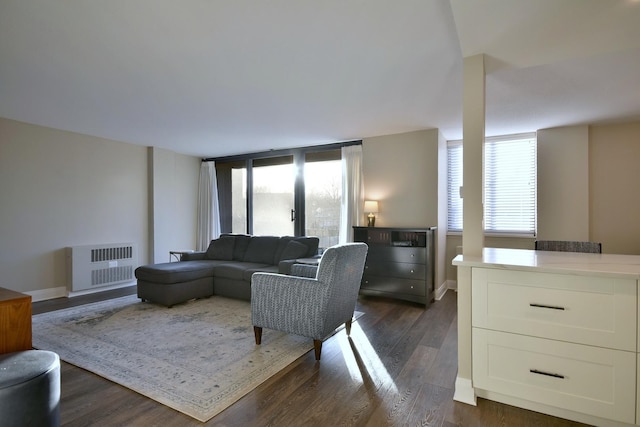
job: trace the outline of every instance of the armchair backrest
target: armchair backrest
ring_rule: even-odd
[[[602,253],[602,246],[600,242],[578,241],[561,241],[539,240],[535,240],[535,250],[570,252],[598,253]]]
[[[329,287],[328,303],[326,307],[328,319],[338,318],[344,321],[343,317],[351,318],[357,299],[364,268],[368,247],[365,243],[348,243],[327,248],[321,258],[316,277],[318,281]]]

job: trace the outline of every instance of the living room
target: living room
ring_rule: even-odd
[[[122,117],[116,114],[107,92],[95,92],[89,88],[112,84],[94,69],[87,70],[77,50],[67,57],[50,58],[48,65],[62,71],[76,67],[97,79],[91,83],[76,75],[58,89],[58,75],[37,74],[36,81],[16,79],[36,72],[17,51],[33,48],[33,55],[47,58],[46,32],[31,40],[22,33],[4,32],[15,26],[32,29],[40,14],[22,24],[1,25],[0,106],[0,269],[3,287],[30,294],[36,302],[67,295],[66,246],[116,242],[135,242],[140,264],[169,261],[169,250],[195,248],[198,175],[202,157],[271,150],[278,135],[290,147],[362,139],[365,194],[381,201],[376,226],[439,227],[436,287],[440,294],[456,285],[456,268],[450,264],[462,243],[460,234],[446,234],[446,143],[462,137],[462,61],[474,48],[471,35],[459,26],[487,17],[486,24],[504,28],[499,19],[488,16],[506,7],[505,2],[487,2],[482,13],[470,6],[465,12],[462,1],[431,2],[407,27],[418,28],[417,21],[446,22],[448,28],[432,35],[437,40],[449,33],[461,46],[445,56],[437,77],[450,70],[455,87],[433,83],[417,97],[434,97],[433,105],[413,101],[415,84],[401,93],[405,98],[398,100],[392,92],[404,88],[396,86],[356,105],[339,96],[332,104],[346,123],[350,114],[357,125],[319,130],[296,114],[291,118],[308,125],[314,141],[303,138],[298,127],[277,128],[265,142],[247,134],[235,140],[235,131],[253,119],[259,132],[267,110],[305,96],[309,86],[331,86],[298,77],[277,103],[274,93],[253,101],[264,107],[262,112],[237,112],[251,101],[231,102],[231,89],[225,87],[210,97],[228,100],[228,110],[238,113],[224,132],[200,136],[197,150],[187,143],[185,122],[192,116],[214,116],[186,110],[185,99],[179,98],[185,111],[143,116],[142,110],[126,110],[132,99],[121,98]],[[563,53],[541,59],[530,45],[522,45],[530,62],[506,66],[492,56],[487,57],[487,136],[526,132],[537,132],[538,161],[537,237],[601,241],[605,253],[640,255],[640,235],[637,161],[640,157],[640,109],[637,93],[639,74],[637,28],[618,32],[598,45],[598,30],[578,43],[562,46]],[[402,26],[370,34],[373,54],[358,59],[389,55],[385,62],[404,61],[403,71],[385,69],[389,83],[414,78],[415,56],[424,56],[418,70],[429,68],[426,52],[398,53],[400,40],[392,37]],[[174,77],[182,70],[175,61],[163,60],[152,64],[172,71],[167,74],[158,73],[157,81],[134,92],[135,102],[152,106],[172,98],[172,93],[154,96],[159,86],[176,87]],[[485,246],[532,249],[536,236],[487,236]],[[374,21],[356,26],[357,31],[375,24],[387,12],[398,18],[417,7],[411,1],[408,9],[380,6],[373,8]],[[383,126],[375,113],[366,123],[348,109],[361,109],[373,103],[392,119]],[[336,34],[361,17],[355,5],[329,25]],[[100,56],[129,43],[131,21],[111,46],[97,46],[91,55]],[[496,126],[498,111],[507,119],[524,116],[530,119],[525,127]],[[600,97],[598,110],[582,116],[567,114],[578,108],[574,103],[591,105]],[[618,10],[627,7],[626,19],[638,18],[637,2],[612,2]],[[178,142],[173,146],[140,137],[145,129],[159,140],[164,131]],[[438,127],[438,102],[442,111],[454,109],[453,127],[446,120]],[[119,69],[135,69],[135,56],[126,51]],[[576,66],[589,76],[583,81],[576,72],[574,84],[564,67]],[[34,12],[3,3],[0,11],[19,12],[14,18]],[[387,110],[391,104],[418,104],[411,112]],[[156,10],[162,29],[171,28],[173,20]],[[82,39],[82,27],[76,33],[63,34],[66,41]],[[626,29],[626,20],[611,22],[597,16],[604,23]],[[290,6],[281,2],[279,11],[268,15],[274,19]],[[106,11],[121,19],[130,15],[114,9]],[[523,28],[545,27],[532,18]],[[335,63],[330,54],[312,63]],[[64,11],[41,7],[58,18]],[[528,86],[534,79],[548,82],[540,86]],[[576,2],[569,2],[564,13],[578,7]],[[265,29],[254,16],[247,22]],[[82,17],[83,10],[76,10],[69,19]],[[337,57],[342,61],[353,54],[352,50]],[[144,70],[144,79],[154,74],[151,68]],[[371,82],[359,96],[374,90]],[[282,137],[282,128],[290,130],[292,136]],[[26,38],[13,45],[17,33]],[[245,86],[255,88],[261,82],[248,82]],[[65,126],[64,115],[75,116]],[[626,92],[613,90],[626,83]],[[326,125],[325,117],[318,114],[318,122]],[[295,68],[299,76],[310,70]],[[439,19],[426,16],[437,10]],[[608,97],[619,102],[611,108]],[[559,26],[571,29],[570,20]],[[29,91],[29,84],[37,84],[37,90]],[[110,126],[119,132],[102,132]],[[313,9],[304,9],[308,20]],[[529,98],[531,105],[515,98]],[[254,145],[242,145],[242,137]],[[321,70],[331,75],[332,66]],[[325,29],[314,27],[314,35]],[[248,64],[257,68],[257,59]],[[313,99],[323,98],[313,91]]]

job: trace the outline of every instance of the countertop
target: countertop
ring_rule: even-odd
[[[518,249],[490,248],[484,248],[482,256],[457,255],[453,260],[453,265],[467,267],[482,267],[556,273],[587,275],[598,275],[614,277],[640,279],[640,256],[636,255],[601,254],[541,251]]]

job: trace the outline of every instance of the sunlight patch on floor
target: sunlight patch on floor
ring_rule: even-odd
[[[396,384],[389,374],[385,366],[378,356],[368,339],[365,333],[356,322],[352,326],[350,336],[353,346],[345,334],[340,334],[338,341],[342,351],[346,365],[353,380],[363,383],[367,380],[375,383],[377,387],[384,387],[394,392],[398,391]]]

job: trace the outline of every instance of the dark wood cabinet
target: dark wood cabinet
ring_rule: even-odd
[[[354,227],[354,241],[367,243],[369,247],[360,292],[366,295],[380,295],[419,303],[429,306],[434,297],[434,239],[435,227],[421,229],[407,228]]]

